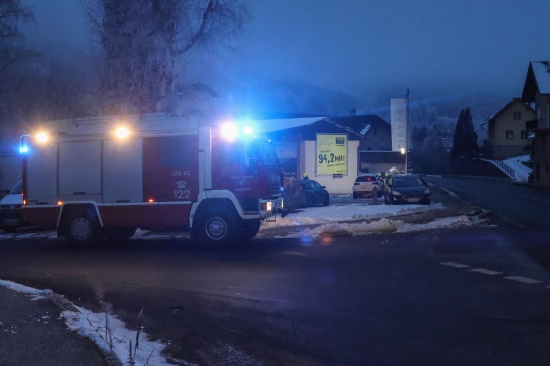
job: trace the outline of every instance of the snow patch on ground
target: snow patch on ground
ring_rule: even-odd
[[[512,168],[515,172],[515,180],[518,181],[527,182],[529,175],[533,170],[522,163],[526,162],[530,160],[530,155],[523,155],[504,160],[505,163]]]
[[[48,289],[40,290],[29,287],[9,281],[4,280],[0,280],[0,285],[8,289],[21,293],[30,294],[32,300],[38,300],[50,298],[54,291]]]
[[[122,363],[127,364],[129,357],[130,341],[133,351],[135,346],[137,331],[127,329],[124,323],[112,315],[105,313],[95,313],[89,310],[74,306],[79,311],[72,311],[66,310],[61,313],[68,328],[77,333],[94,341],[103,351],[108,353],[112,351]],[[141,331],[137,350],[135,350],[135,361],[136,365],[171,365],[161,354],[165,347],[163,343],[149,341],[147,334]]]
[[[257,238],[272,236],[266,229],[315,225],[317,227],[305,227],[301,230],[283,235],[274,235],[279,238],[300,238],[305,245],[310,245],[325,238],[341,236],[360,236],[378,233],[388,233],[397,232],[401,233],[428,230],[447,228],[468,227],[477,226],[484,223],[480,218],[464,215],[439,219],[427,223],[417,224],[405,223],[398,219],[391,219],[392,216],[435,210],[445,208],[441,203],[427,206],[413,205],[406,207],[400,206],[382,205],[351,204],[343,206],[307,208],[283,218],[278,218],[273,222],[263,222]]]
[[[107,313],[95,313],[89,310],[72,305],[78,311],[72,311],[66,310],[61,312],[61,316],[69,329],[77,333],[94,341],[104,352],[109,353],[111,350],[110,344],[112,344],[112,351],[123,364],[127,364],[129,356],[130,341],[135,342],[137,332],[127,329],[124,323],[112,315],[107,315]],[[137,365],[151,365],[168,366],[173,364],[168,362],[161,354],[165,347],[162,343],[149,341],[147,334],[141,331],[139,341],[139,347],[136,352],[135,360]],[[49,289],[41,290],[29,287],[5,280],[0,280],[0,285],[10,290],[31,295],[33,300],[47,299],[53,296],[53,292]],[[178,364],[188,364],[186,363],[178,360]]]
[[[277,227],[296,226],[318,224],[322,224],[371,218],[371,219],[420,212],[424,212],[432,210],[442,209],[445,207],[440,203],[429,205],[417,205],[405,206],[364,204],[359,203],[337,206],[332,206],[308,208],[301,209],[300,212],[292,213],[284,218],[277,217],[275,221],[268,221],[262,222],[261,230]]]

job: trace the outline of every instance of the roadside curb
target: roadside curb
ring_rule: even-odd
[[[80,310],[70,301],[63,296],[52,292],[48,297],[56,306],[60,309],[61,313],[65,311],[80,313]],[[104,358],[106,362],[107,366],[123,366],[123,364],[113,352],[107,352],[98,346],[97,348]],[[80,337],[85,337],[82,335],[78,334],[78,332],[71,330]],[[59,315],[62,317],[64,315]]]

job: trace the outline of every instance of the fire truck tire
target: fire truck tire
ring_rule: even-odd
[[[193,237],[196,242],[213,247],[219,247],[234,243],[238,239],[237,234],[239,233],[240,229],[239,221],[237,215],[229,210],[220,210],[206,209],[196,218],[196,222],[193,226]]]
[[[85,245],[98,243],[103,237],[102,229],[97,218],[92,218],[82,213],[73,213],[66,221],[64,235],[67,241],[73,244]]]
[[[255,237],[258,232],[259,232],[260,226],[260,220],[258,219],[256,220],[243,220],[242,232],[241,236],[243,241],[248,241]]]

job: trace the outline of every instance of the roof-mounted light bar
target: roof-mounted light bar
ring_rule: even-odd
[[[254,131],[252,127],[248,125],[241,127],[237,124],[232,122],[226,122],[221,125],[219,130],[222,137],[228,140],[234,140],[238,138],[243,135],[249,137],[253,136]]]

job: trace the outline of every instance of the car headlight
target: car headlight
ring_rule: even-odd
[[[402,195],[401,194],[401,193],[397,191],[393,191],[392,194],[398,196]]]
[[[431,194],[430,193],[429,189],[427,189],[422,193],[425,195]]]

